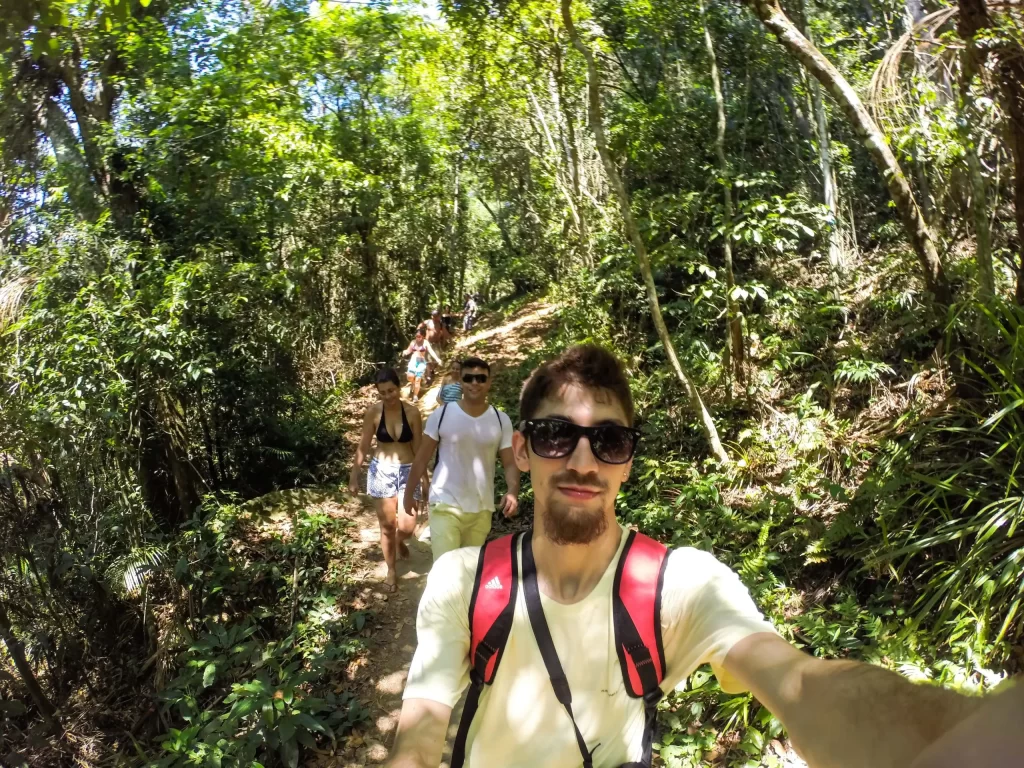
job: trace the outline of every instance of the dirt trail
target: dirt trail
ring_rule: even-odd
[[[350,500],[341,495],[342,503],[334,502],[332,512],[352,521],[350,554],[353,609],[373,611],[373,620],[364,631],[368,648],[366,653],[349,667],[348,676],[357,696],[371,711],[370,727],[352,735],[327,765],[351,768],[384,762],[393,740],[401,705],[401,697],[416,641],[415,626],[416,610],[432,561],[429,541],[410,540],[410,558],[399,562],[399,591],[393,595],[386,594],[381,586],[387,571],[379,547],[379,530],[375,513],[366,495]],[[492,363],[496,390],[512,388],[522,377],[522,367],[527,364],[554,322],[555,306],[535,301],[498,323],[489,323],[486,315],[475,333],[457,339],[453,352],[459,356],[478,355]],[[346,416],[350,423],[349,440],[358,439],[358,425],[363,411],[375,398],[371,387],[366,387],[353,401]],[[437,384],[421,396],[420,407],[425,416],[437,406]],[[422,535],[426,522],[424,515],[419,522],[417,532]],[[408,397],[407,387],[402,396]]]

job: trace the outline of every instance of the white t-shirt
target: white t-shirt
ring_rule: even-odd
[[[511,447],[513,429],[510,418],[503,412],[490,405],[484,413],[475,418],[467,414],[459,403],[451,403],[434,411],[425,422],[424,433],[433,439],[440,441],[439,458],[432,477],[429,498],[430,503],[451,505],[466,513],[491,512],[495,509],[494,490],[495,465],[499,450]]]
[[[582,761],[568,714],[555,697],[528,618],[524,590],[520,588],[511,632],[493,684],[485,687],[466,742],[467,768],[578,768]],[[563,605],[541,594],[542,605],[559,659],[570,685],[574,717],[590,749],[595,749],[593,768],[612,768],[641,758],[644,717],[642,700],[627,696],[615,648],[611,601],[615,569],[626,538],[624,529],[619,551],[590,595],[574,605]],[[667,692],[683,683],[699,664],[710,663],[724,690],[737,693],[743,688],[720,667],[733,644],[752,634],[775,631],[758,610],[736,574],[710,554],[690,547],[672,551],[666,570],[662,594],[662,625],[667,674],[661,686]],[[429,699],[453,707],[469,683],[469,641],[468,611],[480,547],[468,547],[445,553],[432,567],[417,615],[418,643],[403,698]]]

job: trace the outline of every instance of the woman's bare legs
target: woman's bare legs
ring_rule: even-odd
[[[409,550],[405,541],[414,534],[417,520],[417,514],[410,515],[400,508],[397,512],[397,556],[401,559],[405,559],[409,557]]]
[[[387,568],[387,574],[384,584],[393,592],[397,587],[396,559],[406,559],[409,555],[408,547],[405,542],[415,531],[416,516],[398,510],[398,496],[384,499],[375,499],[375,503],[380,529],[382,551]]]
[[[381,545],[384,558],[387,568],[387,575],[384,583],[389,591],[395,591],[397,583],[396,558],[398,543],[398,528],[396,520],[398,501],[397,497],[382,499],[374,499],[376,511],[380,528]]]

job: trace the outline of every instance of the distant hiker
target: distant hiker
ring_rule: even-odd
[[[418,408],[401,401],[399,376],[392,368],[380,370],[376,377],[376,388],[381,401],[370,406],[364,417],[362,431],[349,479],[349,492],[356,495],[359,491],[359,474],[374,438],[376,442],[368,472],[367,492],[373,499],[380,527],[381,544],[387,569],[386,586],[391,593],[397,589],[396,557],[405,557],[409,553],[405,541],[414,531],[416,520],[415,510],[410,514],[398,511],[398,496],[404,496],[413,460],[422,438],[422,419]]]
[[[456,402],[462,399],[461,368],[461,361],[458,359],[452,359],[450,363],[449,368],[441,382],[439,397],[439,401],[442,403]]]
[[[650,767],[658,699],[684,682],[699,665],[709,662],[724,692],[750,691],[779,719],[810,766],[892,768],[990,768],[1023,765],[1024,686],[984,698],[964,696],[931,684],[916,685],[890,670],[849,660],[827,661],[797,650],[762,616],[738,575],[708,552],[686,546],[671,550],[618,524],[615,507],[621,485],[628,479],[639,438],[629,383],[616,357],[598,346],[575,347],[537,369],[522,390],[513,450],[519,469],[530,472],[535,501],[535,519],[532,531],[453,551],[436,560],[419,605],[416,650],[408,677],[390,768],[439,765],[453,707],[469,687],[450,762],[451,768],[581,768]]]
[[[450,336],[444,326],[441,314],[439,309],[434,309],[430,318],[422,322],[418,327],[417,331],[423,331],[426,339],[439,354],[443,354],[443,350],[447,347]],[[435,369],[435,364],[433,360],[428,360],[424,380],[428,384],[433,380]]]
[[[414,339],[402,354],[411,357],[407,369],[407,377],[410,387],[411,398],[415,403],[419,398],[422,381],[427,370],[427,364],[428,354],[439,366],[442,361],[431,344],[425,337],[423,331],[418,330]]]
[[[442,313],[442,322],[450,338],[453,333],[453,318],[450,305],[446,304],[443,308]]]
[[[430,460],[437,453],[438,459],[429,488],[430,536],[435,560],[447,551],[465,546],[479,546],[485,541],[491,527],[494,508],[494,477],[496,460],[500,455],[508,491],[501,500],[501,512],[511,518],[517,511],[520,474],[511,450],[513,429],[509,416],[486,401],[491,385],[489,364],[479,358],[471,357],[461,361],[462,399],[437,408],[429,417],[424,428],[424,438],[410,472],[410,483],[416,484],[424,474]],[[404,502],[405,510],[413,510],[414,502],[411,486],[407,486]]]
[[[463,309],[463,330],[467,331],[471,330],[475,322],[476,316],[478,309],[478,304],[472,295],[466,293],[466,297]]]

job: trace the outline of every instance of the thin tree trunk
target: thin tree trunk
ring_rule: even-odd
[[[959,0],[958,32],[967,44],[967,56],[973,71],[980,72],[990,54],[995,60],[996,78],[999,86],[1001,106],[1007,118],[1006,134],[1014,164],[1014,195],[1018,256],[1018,275],[1014,300],[1024,306],[1024,52],[1008,35],[1000,34],[983,48],[977,44],[976,38],[994,27],[993,20],[984,0]]]
[[[978,273],[981,297],[988,299],[995,295],[995,283],[991,247],[991,226],[989,217],[987,184],[982,171],[979,143],[971,131],[970,126],[977,114],[971,89],[977,71],[975,67],[978,59],[970,44],[960,54],[960,108],[962,119],[958,121],[960,138],[963,145],[971,188],[971,209],[975,238],[975,256]]]
[[[725,269],[727,302],[726,307],[727,320],[726,337],[726,370],[732,369],[738,384],[745,385],[744,365],[745,345],[742,329],[742,319],[735,295],[735,282],[732,247],[732,230],[734,213],[732,193],[731,170],[725,151],[725,135],[727,125],[724,98],[713,41],[707,21],[704,1],[700,0],[699,9],[704,31],[704,39],[710,65],[710,73],[717,111],[717,123],[715,150],[723,183],[723,252]],[[731,399],[731,381],[727,378],[727,396]]]
[[[629,197],[610,152],[604,132],[599,78],[599,74],[593,53],[581,40],[573,22],[571,10],[571,0],[560,0],[562,19],[572,44],[584,58],[587,68],[589,122],[603,167],[620,206],[624,227],[634,250],[644,281],[653,322],[671,365],[686,393],[693,413],[700,421],[711,451],[722,464],[729,464],[730,460],[723,447],[713,420],[704,404],[696,387],[681,366],[661,311],[650,263],[644,243],[632,213]]]
[[[822,178],[822,200],[829,213],[829,253],[828,258],[833,288],[837,296],[842,286],[845,270],[844,256],[839,234],[839,207],[836,181],[831,156],[830,136],[827,115],[820,84],[816,78],[810,77],[807,82],[815,119],[819,168]],[[809,42],[813,43],[809,25],[809,21],[803,1],[801,0],[797,5],[800,23]]]
[[[822,180],[823,201],[829,213],[829,266],[834,288],[838,291],[842,284],[845,272],[845,259],[840,241],[839,222],[839,207],[837,189],[831,158],[830,139],[827,116],[818,81],[812,79],[810,89],[816,118],[819,164]]]
[[[504,244],[510,255],[515,256],[519,255],[519,251],[514,245],[506,226],[500,218],[487,202],[483,195],[478,195],[477,197],[498,228]]]
[[[566,147],[566,158],[570,171],[572,194],[577,209],[580,236],[583,247],[584,264],[589,268],[593,269],[593,251],[586,212],[583,205],[583,197],[581,185],[580,156],[575,126],[575,115],[571,104],[566,102],[564,76],[560,42],[556,36],[553,48],[555,63],[553,97],[556,109],[565,129],[562,140]]]
[[[838,103],[882,175],[920,263],[927,289],[932,292],[940,304],[947,305],[952,302],[952,293],[931,232],[922,214],[906,176],[888,145],[886,138],[866,109],[857,93],[841,74],[796,27],[780,8],[777,0],[745,0],[762,22],[823,86]]]
[[[59,731],[59,726],[56,720],[56,709],[42,690],[25,655],[23,645],[15,636],[6,609],[0,601],[0,637],[7,649],[9,655],[20,675],[24,684],[32,698],[50,731],[55,732]]]
[[[548,148],[554,159],[554,178],[557,186],[566,202],[581,244],[584,242],[584,229],[574,196],[570,188],[571,181],[564,179],[559,160],[560,155],[551,132],[548,119],[535,95],[531,86],[527,84],[527,93],[541,127]]]

